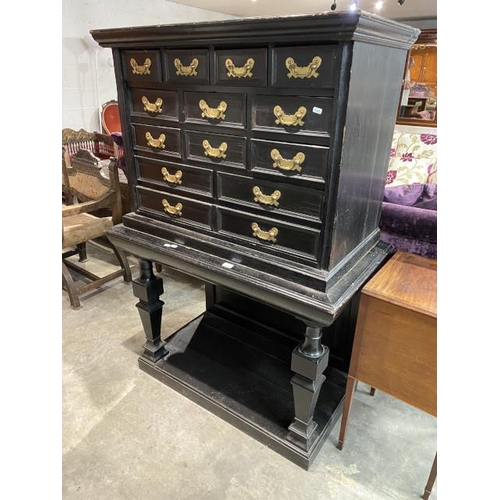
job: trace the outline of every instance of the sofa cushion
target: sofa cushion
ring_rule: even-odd
[[[396,157],[405,158],[408,160],[413,159],[433,159],[437,158],[437,135],[433,134],[419,133],[421,134],[411,133],[402,133],[398,139],[396,150]]]
[[[400,185],[393,187],[390,186],[385,188],[383,201],[386,202],[404,206],[412,206],[421,208],[425,208],[433,210],[437,210],[437,184],[421,183],[414,183],[407,185]]]
[[[386,181],[386,186],[390,186],[407,185],[415,183],[427,183],[432,172],[437,171],[435,159],[419,159],[408,156],[401,157],[396,157],[390,160]]]

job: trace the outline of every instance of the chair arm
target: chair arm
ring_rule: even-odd
[[[110,208],[114,202],[116,196],[114,192],[110,192],[98,199],[67,206],[62,206],[62,217],[65,217],[77,215],[81,213],[86,213],[98,210],[104,208]]]

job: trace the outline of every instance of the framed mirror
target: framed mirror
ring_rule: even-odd
[[[400,106],[396,123],[400,124],[437,127],[437,29],[424,29],[408,54],[404,76],[402,84]]]

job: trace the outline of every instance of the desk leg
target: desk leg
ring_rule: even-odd
[[[340,429],[339,437],[337,447],[340,450],[342,450],[344,442],[350,410],[352,405],[353,397],[356,386],[356,379],[348,375],[345,397],[343,405],[343,410]]]
[[[423,493],[422,497],[424,500],[428,500],[435,482],[437,475],[437,453],[436,453],[431,470],[429,476],[428,481],[425,487],[424,493]]]
[[[305,339],[299,346],[295,348],[292,354],[291,369],[295,374],[291,380],[293,388],[295,415],[294,421],[289,425],[290,439],[298,444],[304,450],[308,451],[313,441],[313,435],[317,425],[313,418],[320,390],[322,385],[326,378],[323,373],[328,364],[329,349],[321,344],[322,331],[320,327],[307,325]]]
[[[143,345],[144,349],[144,356],[154,362],[156,362],[168,353],[165,348],[165,343],[160,339],[161,329],[162,308],[165,303],[158,298],[163,294],[163,280],[155,276],[153,272],[152,262],[147,260],[140,260],[140,275],[138,280],[133,280],[133,293],[140,301],[135,305],[138,309],[143,326],[147,342]]]

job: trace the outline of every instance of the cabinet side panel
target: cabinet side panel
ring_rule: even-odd
[[[407,51],[400,49],[356,42],[353,48],[349,90],[340,165],[329,268],[333,268],[378,230],[384,188],[388,167],[390,148],[399,101],[400,91]]]

